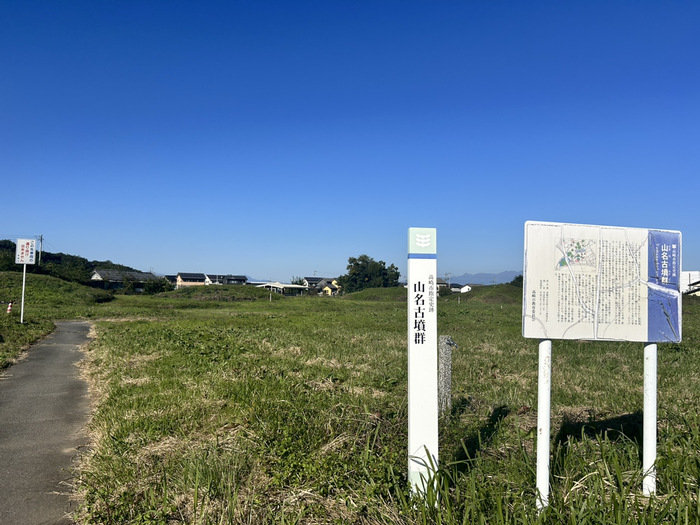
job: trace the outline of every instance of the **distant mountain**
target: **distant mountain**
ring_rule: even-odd
[[[523,273],[520,271],[505,271],[498,273],[479,273],[473,274],[467,273],[456,276],[451,276],[449,280],[452,283],[467,284],[483,284],[481,285],[508,283],[512,281],[517,276]]]

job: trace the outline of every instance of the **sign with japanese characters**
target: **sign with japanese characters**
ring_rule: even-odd
[[[36,248],[36,239],[17,239],[15,263],[18,264],[35,264]]]
[[[653,342],[679,342],[681,338],[681,233],[677,231],[539,222],[525,223],[525,251],[523,305],[523,337],[544,339],[571,339]]]
[[[431,469],[437,469],[438,451],[438,382],[437,321],[437,273],[436,228],[409,228],[408,249],[408,439],[408,470],[409,480],[415,490],[424,491],[427,478]]]

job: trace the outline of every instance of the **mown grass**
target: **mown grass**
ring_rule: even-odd
[[[658,493],[650,499],[641,496],[642,344],[553,342],[551,495],[548,509],[539,514],[535,507],[535,441],[537,382],[537,343],[520,336],[520,289],[504,285],[476,288],[469,295],[442,297],[439,304],[439,332],[451,335],[460,347],[453,352],[453,412],[441,421],[440,468],[427,503],[411,500],[406,482],[406,290],[370,290],[340,298],[294,298],[244,297],[242,288],[166,293],[156,297],[120,296],[101,304],[89,294],[78,300],[84,290],[66,291],[62,299],[28,311],[48,321],[53,313],[95,320],[97,336],[87,351],[85,375],[90,381],[96,407],[90,425],[92,443],[77,472],[81,507],[76,517],[79,523],[584,523],[699,523],[698,488],[700,477],[700,365],[698,360],[700,301],[690,297],[684,303],[684,343],[659,346],[658,459]]]
[[[370,290],[340,298],[291,298],[275,301],[219,301],[207,306],[168,294],[155,298],[119,298],[103,308],[113,320],[97,322],[98,339],[90,346],[87,369],[99,403],[91,424],[95,445],[80,469],[81,523],[696,523],[700,518],[698,503],[700,442],[698,346],[700,303],[690,297],[685,303],[684,344],[659,346],[659,393],[658,496],[648,499],[641,496],[642,345],[556,342],[553,349],[551,498],[549,508],[539,515],[535,507],[535,455],[537,343],[520,337],[520,290],[507,285],[476,289],[468,296],[448,296],[439,302],[440,333],[451,335],[460,347],[453,354],[453,411],[441,423],[441,466],[436,476],[437,493],[428,495],[428,505],[410,499],[406,483],[406,362],[404,289]]]

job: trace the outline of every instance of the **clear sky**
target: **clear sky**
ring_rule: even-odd
[[[440,275],[522,269],[523,221],[538,220],[682,230],[684,238],[683,269],[700,269],[700,2],[655,2],[243,1],[211,2],[152,1],[58,2],[10,0],[0,3],[0,176],[3,199],[0,239],[44,234],[46,250],[114,261],[157,273],[217,272],[288,281],[293,276],[343,274],[349,257],[364,253],[406,269],[407,227],[437,227]]]

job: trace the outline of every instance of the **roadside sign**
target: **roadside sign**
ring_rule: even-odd
[[[525,251],[523,307],[523,337],[543,339],[574,339],[651,342],[679,342],[681,338],[681,233],[677,231],[541,222],[526,222],[525,227]]]
[[[36,250],[36,239],[17,239],[16,248],[15,264],[35,264]]]
[[[23,324],[24,312],[24,305],[26,282],[26,268],[27,264],[35,264],[36,246],[36,239],[17,239],[15,263],[23,265],[22,295],[21,304],[20,323]]]
[[[437,309],[437,271],[436,228],[409,228],[408,234],[408,479],[413,490],[424,494],[427,488],[426,483],[438,466],[438,388]]]

